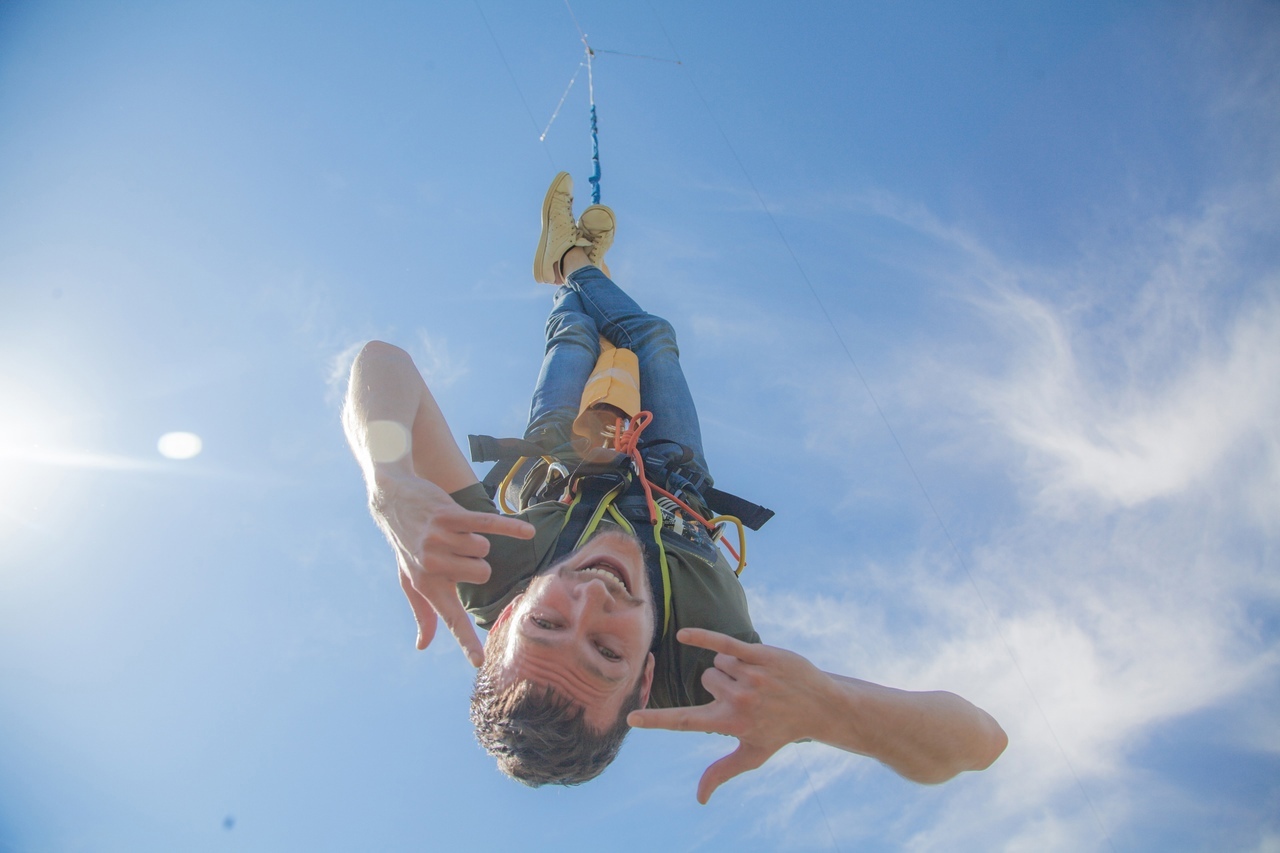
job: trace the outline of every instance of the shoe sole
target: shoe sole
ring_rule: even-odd
[[[571,176],[566,172],[560,172],[554,178],[544,198],[541,213],[541,232],[535,255],[533,275],[536,282],[555,285],[554,274],[549,280],[542,275],[543,268],[547,265],[544,257],[547,251],[549,239],[549,223],[551,209],[557,190],[565,179],[569,180],[571,190],[572,182]]]

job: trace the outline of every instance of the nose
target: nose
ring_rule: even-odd
[[[616,603],[613,594],[604,581],[598,578],[592,578],[577,585],[575,596],[578,601],[580,609],[585,610],[591,607],[599,607],[606,612],[610,612]]]

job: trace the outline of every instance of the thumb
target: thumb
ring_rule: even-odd
[[[707,768],[700,780],[697,791],[697,798],[700,804],[706,804],[715,790],[723,783],[740,774],[760,767],[769,758],[769,753],[759,748],[745,745],[740,742],[738,748],[732,753],[720,759]]]

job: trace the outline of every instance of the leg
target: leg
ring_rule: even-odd
[[[577,415],[584,386],[599,356],[599,336],[597,324],[584,310],[579,295],[569,287],[558,289],[546,327],[546,346],[544,358],[531,404],[530,418],[525,437],[541,444],[548,450],[562,449],[572,438],[572,423]]]
[[[710,479],[705,459],[696,408],[679,362],[679,352],[674,331],[666,320],[646,312],[596,267],[582,262],[587,257],[580,248],[567,253],[562,263],[568,278],[565,285],[579,296],[582,311],[593,320],[601,335],[617,346],[632,350],[639,360],[642,405],[653,414],[653,423],[644,434],[647,441],[666,440],[688,448],[693,457],[682,465],[689,473]],[[645,456],[658,456],[666,460],[679,460],[683,452],[671,444],[660,444]]]

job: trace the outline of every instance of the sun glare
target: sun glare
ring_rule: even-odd
[[[202,440],[198,435],[188,432],[170,432],[161,436],[157,444],[158,452],[167,458],[178,460],[184,460],[194,458],[202,451]]]

